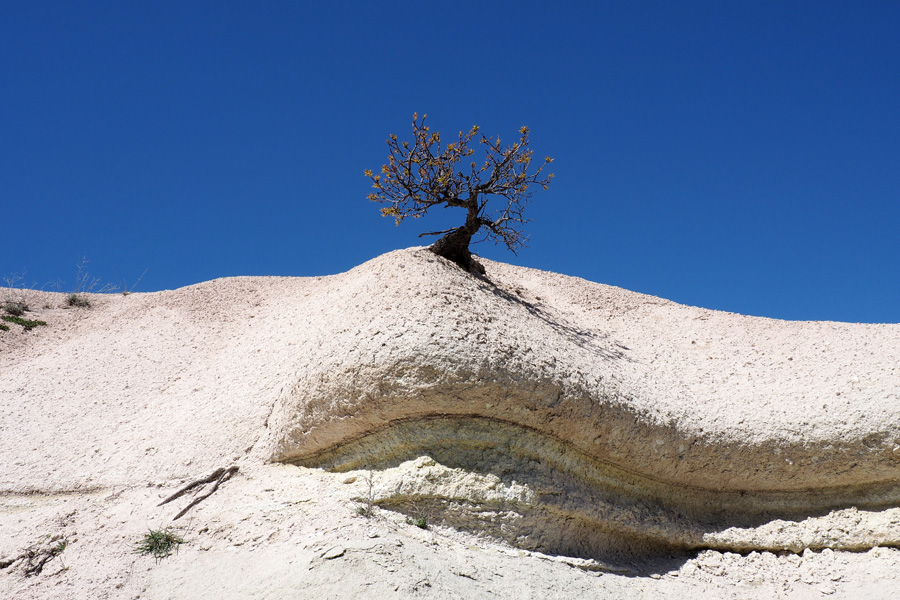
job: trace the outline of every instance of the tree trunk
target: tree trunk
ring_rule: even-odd
[[[442,237],[430,247],[431,251],[455,263],[464,269],[476,275],[485,275],[485,269],[472,255],[469,249],[469,245],[473,236],[479,230],[476,223],[474,229],[468,224],[448,233]]]

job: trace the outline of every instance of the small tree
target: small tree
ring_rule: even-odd
[[[442,146],[439,132],[431,133],[425,122],[426,114],[420,121],[415,113],[412,124],[414,137],[412,142],[399,142],[396,135],[391,134],[387,141],[389,148],[388,164],[382,165],[380,175],[366,169],[365,173],[372,181],[376,191],[368,195],[369,200],[385,204],[381,211],[383,216],[393,217],[398,225],[407,217],[419,218],[436,206],[464,208],[467,214],[464,225],[448,230],[424,233],[419,236],[442,235],[429,249],[472,272],[484,274],[484,268],[472,256],[469,246],[474,236],[483,230],[486,238],[504,244],[514,253],[527,241],[520,228],[527,221],[522,214],[530,199],[529,185],[540,185],[546,190],[554,174],[543,175],[543,170],[552,160],[549,156],[531,173],[533,151],[528,148],[528,127],[521,127],[519,140],[510,146],[503,147],[499,137],[491,139],[481,135],[479,142],[485,158],[480,165],[472,158],[476,151],[469,146],[480,130],[475,125],[466,133],[460,132],[457,141]],[[487,209],[488,201],[495,196],[502,199],[490,213]]]

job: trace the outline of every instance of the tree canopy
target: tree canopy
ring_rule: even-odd
[[[366,169],[365,174],[372,180],[375,191],[368,195],[368,199],[386,205],[381,208],[381,215],[394,218],[397,226],[407,217],[420,218],[435,206],[463,208],[466,212],[465,224],[445,231],[427,232],[419,235],[443,235],[430,249],[470,271],[483,274],[485,269],[472,257],[469,247],[473,237],[480,232],[496,243],[502,243],[514,253],[526,242],[522,227],[528,220],[523,217],[523,210],[529,203],[531,195],[530,187],[537,184],[546,190],[554,174],[544,174],[544,169],[554,159],[547,157],[535,168],[532,151],[529,147],[529,128],[521,127],[519,140],[508,146],[502,145],[499,136],[493,139],[480,134],[480,128],[476,124],[467,132],[460,131],[457,139],[443,146],[439,132],[431,132],[425,121],[427,115],[413,114],[413,138],[411,142],[399,140],[393,133],[388,137],[389,157],[378,174]],[[488,202],[495,198],[496,202],[488,210]],[[476,157],[476,149],[477,145],[483,158]]]

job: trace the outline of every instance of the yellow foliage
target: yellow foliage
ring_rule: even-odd
[[[398,226],[406,217],[421,218],[429,208],[456,199],[454,206],[470,201],[477,202],[479,210],[483,207],[486,196],[493,194],[505,197],[510,204],[506,211],[513,211],[513,217],[505,217],[495,222],[491,231],[511,247],[521,244],[516,223],[525,223],[516,218],[520,209],[527,203],[529,186],[534,185],[548,189],[548,185],[554,174],[541,178],[543,164],[532,174],[527,173],[534,154],[529,148],[529,129],[526,125],[519,129],[520,139],[505,148],[499,136],[491,139],[479,133],[478,143],[484,144],[479,154],[484,154],[483,164],[467,158],[477,153],[470,146],[481,128],[474,124],[468,132],[460,131],[458,139],[442,147],[439,132],[430,132],[424,116],[413,113],[413,137],[411,141],[401,141],[395,133],[389,136],[389,164],[381,166],[380,174],[376,177],[370,169],[365,169],[365,175],[373,180],[375,191],[366,197],[382,204],[380,211],[383,217],[393,217]],[[464,158],[469,162],[472,170],[470,175],[454,171]],[[552,158],[547,156],[544,164],[552,162]]]

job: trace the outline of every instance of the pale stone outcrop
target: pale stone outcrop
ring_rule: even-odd
[[[791,569],[791,558],[769,552],[800,552],[821,581],[851,581],[858,565],[881,564],[885,573],[897,573],[900,553],[880,546],[900,546],[900,326],[778,321],[696,308],[571,277],[483,260],[488,276],[479,279],[421,247],[388,253],[340,275],[307,278],[251,277],[220,279],[168,292],[94,297],[91,310],[66,309],[61,294],[27,292],[32,317],[48,322],[46,328],[0,332],[0,596],[46,598],[80,596],[178,598],[168,581],[178,581],[195,596],[223,595],[217,585],[236,572],[270,590],[258,597],[295,597],[299,561],[322,589],[365,591],[373,575],[365,553],[399,564],[425,560],[409,575],[390,571],[375,586],[414,590],[424,572],[435,581],[435,597],[452,596],[459,584],[440,579],[450,547],[466,574],[502,561],[472,540],[515,546],[524,568],[502,563],[518,573],[538,573],[549,596],[570,589],[569,571],[537,565],[549,555],[592,572],[642,574],[680,572],[677,584],[663,581],[657,591],[685,598],[709,583],[695,569],[721,563],[745,579],[758,569]],[[157,505],[187,483],[231,464],[241,470],[189,513],[193,543],[156,578],[132,568],[132,547],[121,543],[184,510],[188,501]],[[20,568],[27,549],[71,539],[60,587],[21,577]],[[631,593],[634,580],[577,580],[582,593]],[[441,534],[410,533],[402,515],[424,516]],[[824,558],[810,551],[873,549],[882,553]],[[268,575],[254,579],[240,564],[267,564]],[[362,520],[353,508],[371,505],[378,518]],[[519,596],[511,581],[490,590]],[[472,582],[471,598],[487,589]]]
[[[394,466],[425,454],[445,466],[498,478],[498,485],[527,484],[530,496],[483,499],[477,485],[469,497],[460,483],[454,496],[442,500],[447,488],[427,482],[381,499],[384,506],[417,497],[453,502],[456,520],[475,530],[486,523],[475,514],[499,510],[527,513],[528,536],[536,546],[562,552],[554,538],[588,548],[640,543],[745,550],[814,547],[856,548],[900,541],[900,528],[856,526],[841,537],[813,525],[814,532],[773,534],[769,523],[853,507],[885,507],[900,501],[900,373],[897,366],[900,326],[778,321],[699,309],[572,278],[489,262],[488,279],[478,279],[422,249],[389,254],[345,275],[317,325],[312,356],[279,399],[270,418],[274,460],[339,469]],[[560,520],[572,524],[576,532],[559,531]]]

